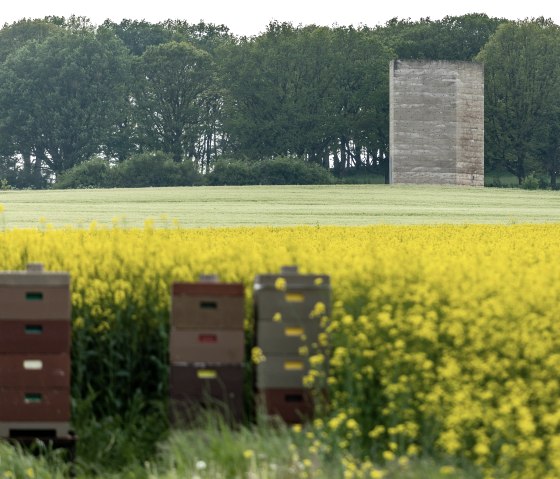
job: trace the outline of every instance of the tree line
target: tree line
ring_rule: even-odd
[[[386,176],[388,168],[389,63],[392,58],[479,61],[485,64],[485,169],[511,172],[521,184],[528,177],[546,175],[548,183],[556,189],[560,147],[560,31],[552,21],[541,18],[514,22],[478,13],[436,20],[424,19],[417,21],[394,19],[377,27],[328,27],[271,22],[262,34],[252,37],[233,36],[226,26],[173,20],[156,23],[128,20],[93,25],[83,17],[28,19],[4,25],[0,32],[0,181],[5,185],[40,188],[56,182],[85,162],[119,166],[140,156],[145,165],[150,156],[193,167],[198,174],[208,174],[222,164],[234,161],[250,165],[282,157],[325,168],[340,177],[359,171]],[[120,176],[135,168],[121,168]]]

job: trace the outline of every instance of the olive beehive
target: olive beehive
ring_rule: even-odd
[[[264,402],[265,410],[272,415],[277,414],[287,422],[299,422],[294,419],[311,416],[312,406],[309,392],[304,386],[304,377],[309,371],[308,354],[318,347],[320,332],[324,329],[323,320],[330,315],[330,279],[327,275],[313,274],[299,274],[297,266],[283,267],[280,274],[257,275],[254,282],[254,302],[256,337],[256,345],[261,349],[265,359],[256,366],[256,387],[260,400]]]

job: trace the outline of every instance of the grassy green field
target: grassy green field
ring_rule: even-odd
[[[93,221],[110,226],[116,217],[125,226],[142,226],[146,219],[152,218],[157,226],[167,226],[175,219],[182,227],[193,227],[316,224],[323,225],[404,224],[558,222],[560,218],[560,193],[549,191],[530,191],[518,189],[369,185],[340,185],[334,186],[194,187],[91,190],[0,191],[0,202],[5,208],[2,225],[8,228],[37,226],[42,222],[58,227],[68,226],[87,226]]]

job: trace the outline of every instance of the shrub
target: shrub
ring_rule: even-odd
[[[300,159],[281,157],[276,159],[259,161],[227,160],[217,161],[213,171],[206,176],[209,185],[254,185],[259,184],[263,185],[328,184],[334,183],[334,178],[327,170],[316,164],[306,162]]]
[[[11,188],[11,187],[7,179],[5,178],[1,178],[0,181],[0,190],[10,190]]]
[[[132,156],[114,168],[114,181],[113,186],[119,187],[178,186],[192,186],[200,181],[200,177],[193,164],[189,162],[179,163],[174,162],[171,155],[159,151],[157,152],[141,153]]]
[[[522,188],[524,189],[531,190],[535,190],[539,188],[539,179],[532,174],[529,174],[524,180],[522,184]]]
[[[264,161],[260,163],[259,173],[260,183],[270,185],[288,185],[299,184],[303,185],[316,184],[330,184],[334,183],[334,177],[326,170],[319,165],[303,161],[301,159],[281,157],[268,161]]]
[[[213,171],[207,174],[207,183],[212,186],[225,185],[233,186],[244,185],[254,185],[259,184],[258,169],[258,163],[238,160],[221,160],[216,162]]]
[[[337,182],[341,184],[385,184],[385,176],[384,169],[379,166],[362,166],[360,167],[353,167],[347,168],[337,176]]]
[[[72,188],[100,188],[108,186],[109,178],[111,173],[109,163],[102,158],[94,157],[75,166],[69,169],[59,176],[54,187],[63,189]]]

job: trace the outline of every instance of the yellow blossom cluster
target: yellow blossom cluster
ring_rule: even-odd
[[[217,274],[222,281],[244,283],[247,301],[247,332],[252,330],[252,285],[256,274],[277,273],[283,265],[299,265],[299,271],[330,275],[333,289],[333,311],[324,334],[319,339],[321,351],[308,351],[313,371],[307,382],[329,400],[318,406],[324,434],[316,432],[323,445],[333,438],[331,448],[371,450],[377,461],[434,451],[473,461],[489,477],[560,478],[560,378],[560,225],[308,227],[279,228],[155,229],[149,222],[143,230],[114,228],[12,230],[0,231],[0,270],[24,269],[27,262],[43,262],[46,269],[71,273],[74,329],[73,358],[73,392],[77,398],[94,389],[100,409],[127,402],[127,396],[140,389],[153,398],[164,397],[167,378],[167,332],[172,281],[196,281],[200,274]]]

